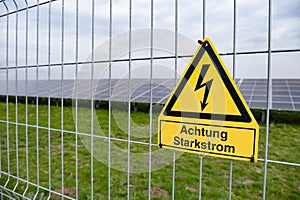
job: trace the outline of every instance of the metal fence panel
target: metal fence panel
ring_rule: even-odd
[[[192,1],[187,3],[183,1],[112,1],[78,0],[74,1],[60,0],[41,1],[23,0],[0,0],[1,49],[0,68],[1,97],[0,132],[0,199],[117,199],[121,198],[134,199],[141,197],[135,195],[139,193],[150,199],[157,198],[156,192],[161,192],[159,198],[178,199],[177,184],[183,176],[177,170],[182,167],[178,160],[183,154],[173,151],[159,151],[156,144],[157,114],[171,92],[197,44],[197,39],[213,36],[220,46],[221,55],[241,90],[243,81],[238,70],[243,56],[261,56],[267,65],[263,67],[266,72],[262,80],[264,87],[261,97],[267,101],[258,101],[252,108],[266,108],[266,122],[264,148],[264,157],[258,160],[263,163],[262,198],[266,200],[268,180],[268,165],[274,164],[296,167],[300,166],[299,161],[293,160],[289,162],[268,159],[268,150],[271,127],[270,110],[277,107],[273,104],[272,91],[275,87],[272,83],[273,56],[291,54],[298,56],[300,49],[299,43],[277,46],[273,25],[274,20],[273,1],[259,2],[267,13],[258,25],[257,31],[264,40],[260,46],[252,49],[242,43],[247,39],[255,40],[255,36],[244,39],[239,29],[240,5],[236,0],[228,3],[230,12],[223,13],[217,3]],[[200,165],[195,167],[197,188],[186,188],[197,193],[197,198],[202,200],[202,195],[205,191],[204,178],[209,175],[204,169],[206,157],[202,155],[193,157]],[[228,164],[228,176],[223,180],[228,181],[224,187],[228,193],[224,198],[233,199],[234,170],[235,162],[230,160]],[[147,103],[146,110],[150,114],[144,117],[149,124],[140,126],[138,119],[134,119],[133,114],[137,107],[137,103]],[[216,33],[221,20],[212,21],[212,13],[220,13],[224,23],[228,21],[227,30],[223,29],[226,41],[220,42],[223,33]],[[289,90],[288,97],[292,103],[285,109],[300,111],[299,95]],[[169,194],[158,188],[156,182],[162,178],[169,187]],[[132,183],[142,183],[146,185],[146,191],[136,191]],[[249,96],[254,97],[255,86],[251,85],[251,91],[248,87],[244,93],[250,92]],[[289,86],[299,92],[298,81]],[[164,177],[158,177],[156,171],[165,170]],[[107,109],[97,109],[102,106]],[[268,25],[260,29],[264,24]]]

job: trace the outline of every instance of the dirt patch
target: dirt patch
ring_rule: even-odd
[[[169,196],[167,191],[163,189],[162,189],[159,187],[155,187],[151,188],[151,189],[150,193],[152,197],[162,197],[167,198]],[[148,190],[147,190],[143,193],[148,194]]]
[[[71,197],[75,197],[76,195],[76,189],[74,188],[64,188],[64,195]],[[54,191],[61,194],[63,193],[61,189],[57,189],[57,190]],[[54,194],[55,197],[61,196],[59,195]]]
[[[194,186],[186,186],[186,188],[185,189],[190,191],[193,192],[198,192],[198,188]]]
[[[254,181],[253,180],[248,178],[249,177],[245,177],[241,180],[233,180],[233,183],[236,184],[240,184],[249,185],[254,183]]]

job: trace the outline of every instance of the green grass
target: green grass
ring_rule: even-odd
[[[36,105],[28,105],[28,130],[21,124],[26,124],[25,104],[17,104],[19,126],[0,122],[1,158],[1,171],[7,173],[9,169],[11,174],[21,178],[15,190],[19,193],[23,193],[27,185],[22,180],[28,180],[33,183],[38,183],[45,188],[49,188],[49,156],[51,164],[51,190],[61,192],[62,188],[62,174],[64,178],[65,193],[73,197],[75,196],[76,164],[76,138],[75,134],[68,132],[61,133],[61,108],[56,106],[50,106],[50,124],[48,124],[48,105],[40,105],[36,111]],[[300,153],[300,125],[275,123],[270,125],[269,146],[268,159],[299,163]],[[233,161],[232,199],[260,199],[262,195],[263,179],[263,162],[253,163],[238,161]],[[85,147],[90,145],[91,121],[91,111],[87,108],[78,108],[78,132],[86,134],[78,137],[78,171],[79,199],[91,199],[91,152]],[[269,163],[267,174],[267,199],[297,199],[300,195],[300,167],[296,167]],[[229,160],[210,157],[203,157],[202,199],[227,199],[228,195],[229,171]],[[199,182],[199,156],[192,154],[184,154],[176,160],[175,199],[197,199]],[[146,199],[148,192],[148,156],[149,146],[132,143],[130,147],[131,151],[131,172],[144,169],[144,173],[130,173],[130,199]],[[152,155],[152,167],[156,169],[151,174],[151,193],[153,199],[170,199],[172,192],[172,165],[165,166],[165,163],[171,163],[173,152],[166,150]],[[112,141],[112,146],[120,148],[111,152],[112,165],[111,174],[111,199],[125,199],[127,195],[127,142],[117,141]],[[107,156],[107,143],[105,139],[94,138],[95,157],[93,165],[94,169],[94,199],[107,199],[108,191],[108,169],[106,164]],[[149,114],[141,112],[131,112],[131,140],[148,143],[150,128]],[[127,111],[113,110],[111,125],[111,137],[127,140],[128,116]],[[98,109],[94,119],[94,135],[99,136],[108,136],[109,123],[107,110]],[[72,107],[64,107],[63,113],[64,121],[63,128],[67,131],[75,131],[74,115]],[[260,132],[259,157],[264,158],[265,126],[261,123]],[[7,188],[13,189],[17,182],[12,176],[7,183],[8,175],[2,174],[0,181],[0,185],[8,183]],[[9,122],[16,122],[16,105],[9,103]],[[153,114],[153,120],[152,129],[154,134],[152,142],[156,144],[157,114]],[[25,195],[32,199],[38,189],[30,184]],[[6,103],[0,103],[0,120],[6,120]],[[29,162],[28,178],[26,172],[26,134],[28,138],[28,157]],[[44,199],[48,195],[47,191],[41,188],[38,192],[38,199]],[[18,171],[16,165],[17,161],[16,156],[18,152]],[[153,152],[157,152],[157,147],[152,147]],[[61,199],[52,194],[52,199]],[[39,128],[36,127],[37,115]],[[49,147],[51,151],[49,155],[48,151]],[[46,130],[49,125],[50,131]],[[64,162],[62,167],[62,157]],[[10,161],[8,166],[8,157]]]

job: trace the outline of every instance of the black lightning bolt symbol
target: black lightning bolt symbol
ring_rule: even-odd
[[[198,82],[197,83],[194,91],[196,91],[201,88],[205,86],[206,88],[205,87],[205,92],[203,98],[203,100],[199,102],[201,102],[201,110],[203,111],[208,104],[207,101],[208,96],[209,92],[213,79],[210,80],[205,83],[202,83],[205,75],[206,75],[207,72],[210,65],[211,64],[203,64],[198,80]]]

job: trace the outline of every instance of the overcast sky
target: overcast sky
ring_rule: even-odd
[[[237,5],[237,29],[236,52],[255,51],[267,51],[268,39],[268,1],[256,0],[249,1],[245,0],[238,0]],[[272,50],[300,49],[300,0],[272,0],[272,41],[271,46]],[[225,1],[207,0],[206,5],[205,37],[211,38],[219,53],[231,53],[233,49],[233,1],[229,0]],[[203,37],[202,1],[190,0],[178,0],[178,55],[192,55],[197,47],[197,40]],[[154,38],[154,56],[174,56],[174,32],[176,23],[175,18],[175,4],[173,0],[154,1],[153,14]],[[49,35],[49,3],[39,6],[39,29],[38,54],[37,50],[37,8],[29,9],[28,34],[28,65],[36,65],[37,59],[39,64],[47,66],[49,59],[48,47]],[[132,20],[131,27],[133,31],[132,42],[132,58],[149,57],[150,51],[151,1],[132,0]],[[114,59],[128,58],[129,4],[129,0],[112,0],[112,11],[113,15],[112,28],[112,51]],[[25,10],[18,13],[18,27],[16,27],[16,14],[9,15],[8,66],[25,66],[26,59]],[[108,59],[109,19],[109,1],[95,1],[95,17],[94,30],[95,60]],[[78,61],[90,61],[92,48],[92,25],[91,21],[92,3],[88,0],[79,0],[78,33]],[[75,62],[76,33],[76,5],[74,0],[65,0],[64,7],[64,40],[63,47],[64,63],[70,63]],[[267,54],[254,54],[237,56],[236,71],[236,78],[267,78]],[[62,1],[51,2],[50,47],[50,63],[61,63],[62,47]],[[272,54],[272,67],[271,74],[273,78],[300,78],[300,52]],[[6,67],[6,50],[7,40],[6,35],[7,17],[3,16],[0,19],[0,31],[1,35],[0,46],[0,68]],[[174,68],[174,60],[155,60],[154,67],[156,74],[160,76],[159,69],[163,66],[170,69],[164,74],[169,74]],[[112,73],[119,77],[127,73],[128,62],[119,62],[112,65]],[[74,78],[74,65],[64,65],[64,78]],[[132,68],[149,69],[149,61],[136,61],[132,63]],[[58,65],[51,67],[51,78],[55,79],[60,78],[61,67]],[[221,56],[231,73],[232,71],[232,56]],[[104,78],[107,71],[107,63],[95,65]],[[39,68],[39,79],[48,78],[48,67]],[[182,73],[189,58],[178,61],[178,74]],[[36,79],[36,68],[30,68],[29,73],[29,79]],[[11,0],[5,0],[10,11],[16,10]],[[0,16],[6,13],[4,5],[0,1]],[[16,0],[19,8],[25,8],[24,0]],[[24,79],[24,69],[19,69],[18,78]],[[6,70],[0,70],[0,78],[5,80]],[[15,76],[15,70],[9,70],[10,80]],[[29,5],[35,5],[36,1],[29,0]],[[17,44],[16,41],[16,29],[17,31]]]

